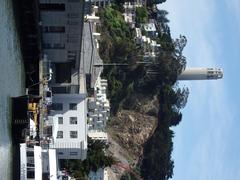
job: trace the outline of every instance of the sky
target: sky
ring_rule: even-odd
[[[190,91],[187,104],[183,111],[183,117],[182,121],[174,130],[175,134],[174,141],[173,159],[175,164],[173,180],[235,180],[240,179],[240,80],[240,0],[180,0],[167,0],[166,3],[159,5],[159,9],[166,9],[169,13],[168,18],[170,22],[171,33],[173,38],[177,38],[180,34],[186,36],[188,40],[187,46],[185,47],[184,54],[187,58],[187,67],[218,67],[223,68],[224,76],[221,80],[182,82],[179,85],[188,87]]]

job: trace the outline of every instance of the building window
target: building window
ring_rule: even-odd
[[[63,104],[61,103],[52,103],[52,109],[58,111],[62,111],[63,109]]]
[[[75,68],[76,64],[77,55],[77,51],[68,51],[67,56],[67,60],[72,63],[72,67]]]
[[[68,13],[67,17],[68,15],[68,18],[79,18],[80,16],[80,14],[78,13]]]
[[[43,43],[42,45],[43,49],[65,49],[65,44],[63,43],[53,43],[55,44],[47,43]]]
[[[61,3],[42,3],[40,4],[39,5],[39,9],[42,11],[65,11],[65,4]]]
[[[70,103],[69,105],[69,109],[72,110],[77,110],[77,103]]]
[[[70,117],[70,124],[77,124],[77,117]]]
[[[78,136],[78,132],[76,131],[70,131],[70,138],[77,138]]]
[[[67,87],[52,87],[52,90],[53,94],[66,94],[67,92]]]
[[[52,49],[65,49],[65,44],[63,43],[54,43],[52,47]]]
[[[57,138],[63,138],[63,131],[58,131],[57,134]]]
[[[43,43],[42,45],[43,49],[51,49],[52,47],[50,43]]]
[[[58,124],[63,124],[63,117],[58,117]]]
[[[77,57],[77,51],[68,51],[67,53],[67,57],[68,61],[72,61],[75,62]]]
[[[43,29],[44,33],[65,33],[65,27],[63,26],[45,26]]]
[[[63,155],[65,153],[61,152],[58,152],[58,155]]]
[[[79,3],[79,0],[68,0],[68,2]]]
[[[75,152],[70,152],[71,157],[72,156],[75,156],[79,153]]]

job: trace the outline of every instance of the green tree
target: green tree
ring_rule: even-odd
[[[158,10],[157,13],[157,22],[158,20],[161,24],[165,24],[170,22],[169,21],[166,16],[168,15],[168,12],[165,10]]]
[[[187,42],[187,40],[185,36],[180,35],[180,37],[174,41],[174,56],[177,60],[180,66],[178,72],[179,75],[182,71],[183,70],[185,69],[186,65],[186,58],[183,54],[184,47],[186,46]]]
[[[97,171],[98,168],[103,168],[109,166],[110,166],[115,163],[114,157],[106,155],[105,151],[108,147],[108,146],[104,141],[98,140],[93,140],[90,138],[88,138],[88,148],[87,155],[86,159],[82,161],[80,160],[73,160],[75,159],[67,160],[62,160],[60,161],[61,167],[62,169],[66,169],[69,173],[72,176],[76,178],[83,179],[87,179],[87,175],[88,175],[90,171]]]
[[[136,10],[136,23],[138,26],[143,23],[146,23],[147,22],[147,18],[148,16],[146,7],[137,7]]]
[[[147,0],[147,6],[151,6],[162,3],[166,2],[166,0]]]
[[[172,126],[176,126],[181,122],[182,118],[182,113],[180,112],[172,112],[170,125]]]

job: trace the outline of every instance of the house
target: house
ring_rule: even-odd
[[[154,23],[152,22],[148,23],[143,25],[144,32],[145,31],[147,36],[152,37],[156,37],[157,35],[156,27]]]

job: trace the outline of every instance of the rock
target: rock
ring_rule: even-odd
[[[112,119],[109,127],[108,128],[108,132],[119,145],[130,155],[135,164],[139,158],[142,154],[144,142],[145,143],[151,135],[155,129],[156,124],[157,120],[155,116],[150,116],[141,112],[132,111],[126,110],[121,110],[117,115],[117,116]],[[118,124],[117,129],[115,124]]]

